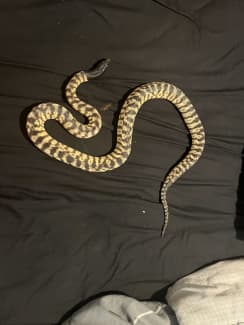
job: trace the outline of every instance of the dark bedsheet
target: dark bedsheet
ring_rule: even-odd
[[[244,138],[244,5],[242,1],[148,0],[69,0],[30,0],[14,1],[2,0],[0,6],[0,152],[1,156],[0,207],[0,324],[49,324],[58,322],[68,311],[95,295],[110,291],[127,294],[138,299],[162,299],[165,287],[179,278],[209,263],[220,259],[244,255],[242,186],[240,179]],[[160,184],[167,172],[187,149],[189,144],[186,130],[177,112],[169,102],[152,100],[144,106],[136,120],[132,155],[122,168],[103,174],[87,173],[62,164],[46,156],[32,146],[26,137],[25,126],[26,115],[34,104],[49,100],[67,105],[61,92],[68,77],[76,71],[88,68],[103,56],[112,58],[110,67],[103,76],[80,87],[78,95],[101,110],[104,122],[102,132],[93,139],[81,141],[70,136],[52,121],[47,126],[51,134],[66,143],[94,155],[101,155],[111,150],[115,134],[115,125],[121,101],[127,92],[141,83],[158,80],[171,82],[186,92],[198,110],[206,129],[206,149],[201,160],[170,189],[168,196],[170,211],[170,221],[164,241],[159,236],[163,218],[159,195]],[[109,104],[109,110],[102,109]]]

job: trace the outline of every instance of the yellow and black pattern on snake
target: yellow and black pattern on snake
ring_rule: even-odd
[[[66,97],[71,107],[87,118],[87,124],[82,124],[76,120],[70,112],[64,107],[58,104],[50,102],[37,105],[32,109],[28,115],[26,124],[28,135],[36,147],[49,156],[77,168],[90,172],[104,172],[112,170],[119,167],[126,162],[131,152],[133,129],[137,114],[145,102],[154,99],[163,99],[172,103],[178,110],[191,136],[191,145],[189,150],[183,159],[170,170],[165,179],[161,188],[161,200],[164,212],[164,222],[161,235],[164,236],[169,220],[169,213],[166,195],[169,188],[179,178],[190,168],[195,164],[202,154],[205,143],[205,134],[203,125],[196,111],[188,97],[178,88],[170,83],[162,82],[153,82],[144,84],[132,91],[125,101],[121,109],[117,126],[117,139],[115,147],[110,153],[103,156],[94,156],[81,152],[62,143],[51,137],[47,132],[45,128],[46,121],[52,119],[56,120],[71,134],[79,138],[89,138],[94,136],[98,133],[102,126],[102,121],[99,112],[92,106],[84,102],[78,98],[76,92],[81,83],[85,82],[89,79],[94,78],[102,74],[107,67],[109,60],[105,59],[93,69],[87,72],[82,71],[75,74],[68,83],[66,89]]]

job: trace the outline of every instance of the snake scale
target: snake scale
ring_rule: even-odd
[[[161,187],[160,195],[164,213],[164,221],[161,233],[163,238],[169,221],[169,212],[166,195],[169,188],[178,179],[190,168],[194,165],[201,156],[204,149],[205,141],[205,134],[203,125],[194,107],[188,97],[178,88],[172,84],[164,82],[152,82],[141,85],[131,92],[125,101],[121,109],[117,126],[117,138],[116,145],[110,153],[102,156],[94,156],[81,152],[58,141],[49,135],[45,128],[46,121],[52,119],[56,120],[71,134],[79,138],[89,138],[95,136],[100,130],[102,126],[102,120],[100,114],[94,107],[78,98],[76,92],[81,83],[85,82],[102,74],[109,64],[109,59],[103,59],[94,68],[87,71],[81,71],[73,75],[66,86],[65,92],[67,100],[73,109],[86,117],[88,123],[84,124],[77,121],[69,111],[64,107],[58,104],[50,102],[40,104],[32,108],[27,117],[26,125],[27,131],[29,137],[36,147],[49,156],[77,168],[90,172],[104,172],[112,170],[119,167],[126,162],[131,152],[133,129],[137,114],[144,103],[152,99],[162,99],[167,100],[173,104],[179,112],[191,136],[191,145],[185,156],[168,173]]]

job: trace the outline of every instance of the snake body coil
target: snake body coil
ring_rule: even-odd
[[[195,164],[200,157],[203,151],[205,143],[205,135],[202,123],[196,111],[188,97],[178,88],[171,84],[164,82],[153,82],[144,84],[132,91],[123,104],[119,117],[117,128],[117,139],[115,147],[109,154],[102,156],[94,156],[81,152],[62,143],[56,140],[49,135],[45,128],[46,121],[52,119],[56,120],[71,134],[79,138],[89,138],[95,136],[100,130],[102,126],[102,121],[99,112],[92,106],[84,102],[77,97],[76,91],[80,84],[91,78],[99,76],[107,67],[109,60],[107,59],[100,62],[98,66],[91,70],[86,72],[82,71],[77,73],[71,78],[66,87],[66,97],[70,105],[74,109],[87,118],[88,124],[80,124],[66,108],[58,104],[50,102],[46,103],[42,103],[32,108],[27,117],[26,128],[31,141],[43,152],[51,157],[77,168],[90,172],[105,172],[119,167],[126,162],[131,152],[133,129],[136,116],[143,104],[149,100],[154,99],[164,99],[173,103],[181,115],[190,134],[191,138],[191,147],[186,155],[167,175],[161,189],[161,200],[164,212],[164,222],[161,234],[164,236],[169,220],[169,213],[166,195],[169,187],[190,168]]]

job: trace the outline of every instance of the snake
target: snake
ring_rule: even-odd
[[[102,59],[90,69],[74,73],[69,80],[65,88],[65,93],[67,101],[73,109],[77,111],[85,117],[86,123],[79,122],[67,108],[58,103],[48,102],[42,103],[35,105],[27,115],[26,124],[26,128],[28,136],[35,146],[44,153],[49,156],[64,163],[88,172],[105,172],[113,170],[123,165],[127,160],[131,152],[134,126],[136,117],[144,103],[150,100],[157,99],[161,99],[169,101],[178,111],[186,127],[190,136],[190,144],[189,148],[181,160],[172,167],[166,175],[160,187],[160,200],[162,204],[164,216],[164,220],[161,230],[161,236],[164,237],[169,221],[169,209],[167,201],[167,193],[169,188],[188,170],[198,161],[203,152],[205,144],[205,131],[201,120],[195,108],[185,93],[178,87],[168,82],[156,81],[150,82],[140,85],[130,92],[123,104],[120,111],[117,123],[117,128],[116,143],[110,152],[104,155],[98,156],[94,156],[75,149],[53,138],[46,130],[46,122],[49,120],[55,120],[60,123],[62,127],[72,135],[81,139],[90,138],[98,134],[102,126],[102,118],[98,110],[78,97],[77,92],[78,87],[83,83],[91,79],[99,77],[108,67],[110,59]]]

